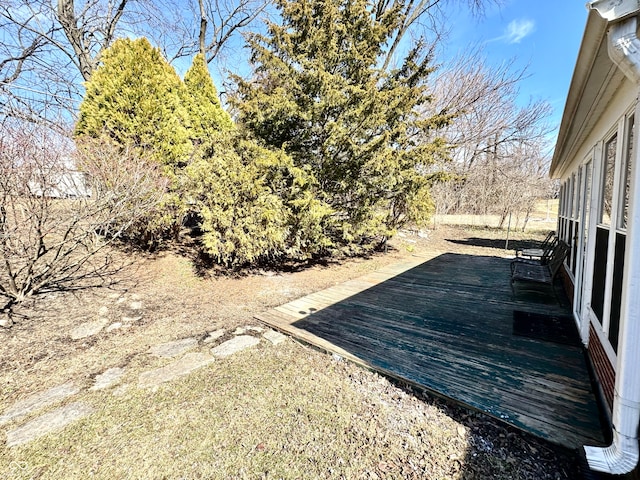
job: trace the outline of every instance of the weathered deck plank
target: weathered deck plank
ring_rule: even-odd
[[[533,303],[511,297],[508,260],[499,258],[447,254],[401,263],[293,301],[257,316],[259,320],[314,345],[391,376],[398,378],[487,413],[501,420],[558,444],[570,447],[603,442],[596,403],[581,348],[514,336],[512,330],[513,310],[522,310],[559,315],[568,313],[565,307],[539,300]]]

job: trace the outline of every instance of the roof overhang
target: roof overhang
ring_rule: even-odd
[[[609,22],[619,21],[631,16],[635,16],[640,8],[640,0],[592,0],[586,6],[591,10],[596,10],[600,16]]]
[[[582,144],[591,131],[614,94],[625,78],[624,74],[614,63],[609,56],[607,34],[609,22],[601,16],[598,10],[592,6],[589,12],[586,26],[572,79],[559,130],[550,170],[550,175],[554,178],[560,178]]]

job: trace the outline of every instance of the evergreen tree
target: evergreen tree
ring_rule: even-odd
[[[419,117],[417,107],[429,101],[425,81],[430,72],[429,57],[420,43],[408,52],[400,68],[389,72],[381,70],[379,66],[385,47],[400,26],[397,8],[374,14],[372,1],[363,0],[277,0],[283,24],[269,23],[267,35],[253,35],[249,40],[256,72],[252,80],[246,81],[236,77],[238,92],[235,102],[242,123],[267,144],[285,150],[299,167],[308,167],[319,183],[323,199],[335,210],[333,235],[337,240],[353,244],[377,243],[383,241],[402,223],[425,221],[432,207],[428,190],[429,182],[422,172],[439,157],[447,157],[446,145],[437,139],[421,144],[417,138],[434,138],[430,131],[450,121],[445,113],[425,120]]]
[[[186,170],[186,192],[192,200],[199,218],[202,232],[201,241],[204,251],[210,255],[219,263],[230,266],[272,261],[283,258],[305,259],[322,252],[331,245],[324,232],[326,220],[332,210],[315,198],[313,178],[304,171],[293,166],[291,159],[282,151],[275,152],[259,146],[256,142],[245,138],[237,131],[226,131],[210,136],[200,150],[204,156],[190,163]]]
[[[222,107],[215,87],[210,75],[203,54],[197,54],[194,58],[192,65],[186,73],[184,78],[185,90],[184,103],[190,122],[190,137],[194,143],[200,143],[215,132],[233,128],[233,123],[230,116]]]
[[[175,71],[162,56],[158,48],[153,48],[145,38],[133,40],[125,38],[117,40],[102,56],[102,64],[92,75],[86,86],[85,96],[80,106],[80,116],[75,130],[78,136],[87,135],[95,138],[105,134],[122,145],[133,146],[143,149],[162,164],[169,166],[168,172],[186,163],[192,149],[187,129],[188,117],[182,102],[184,85]]]

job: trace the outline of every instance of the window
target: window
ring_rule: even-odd
[[[634,118],[632,115],[628,121],[627,144],[627,149],[625,157],[625,164],[623,167],[623,175],[621,187],[623,189],[623,193],[620,197],[622,204],[620,205],[619,212],[618,227],[621,229],[626,229],[628,217],[629,197],[631,178],[631,172],[633,157],[634,129]]]
[[[611,216],[613,196],[614,178],[615,164],[617,144],[617,135],[614,135],[612,139],[607,142],[605,146],[604,169],[602,193],[599,216],[599,223],[609,226],[611,225]]]

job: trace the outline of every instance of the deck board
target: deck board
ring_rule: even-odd
[[[279,330],[368,367],[484,412],[505,422],[552,442],[571,448],[586,444],[603,444],[597,405],[581,348],[515,336],[512,331],[513,310],[552,314],[568,314],[567,307],[558,306],[554,298],[513,298],[509,282],[509,262],[505,258],[449,254],[412,259],[293,301],[258,315],[259,320]]]

